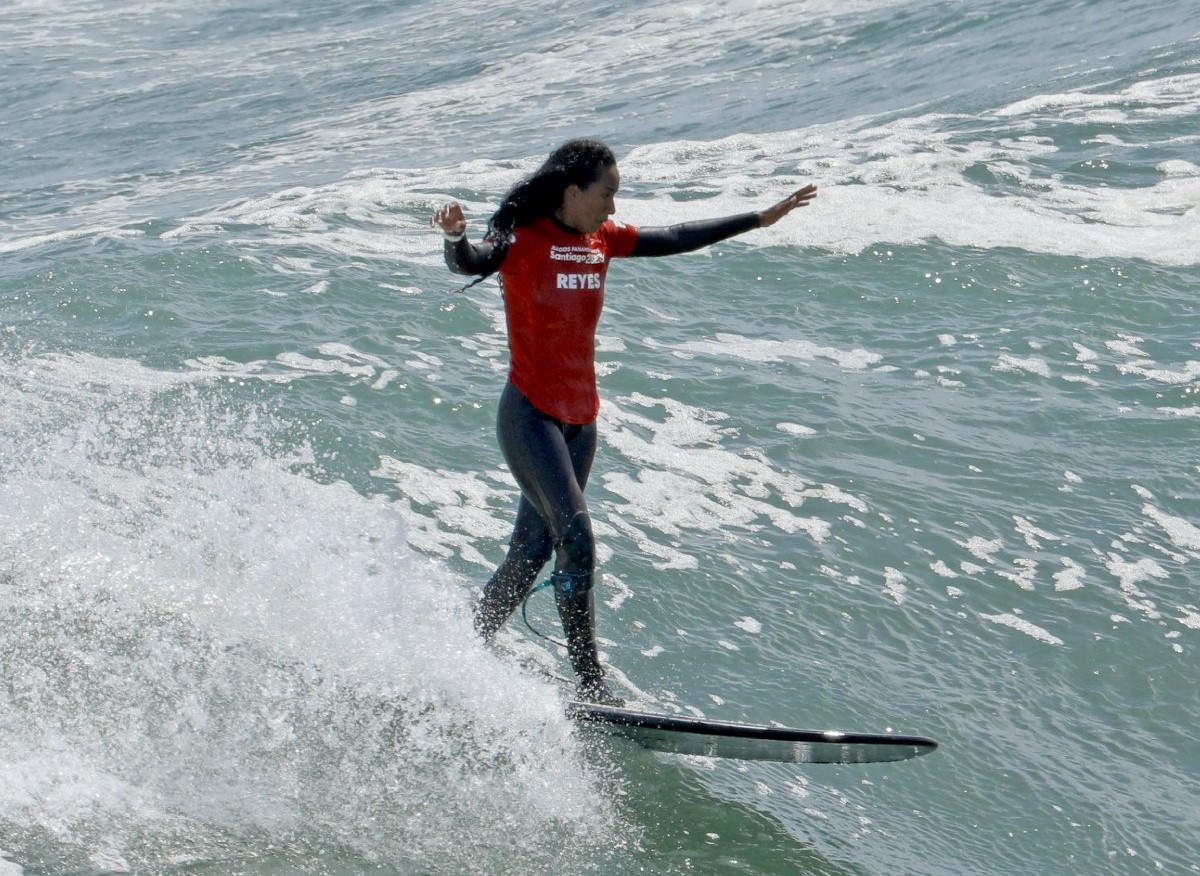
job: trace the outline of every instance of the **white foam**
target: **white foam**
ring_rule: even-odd
[[[1034,550],[1041,550],[1043,541],[1061,541],[1060,537],[1041,529],[1027,519],[1019,515],[1014,515],[1013,519],[1016,524],[1017,531],[1023,538],[1028,546]]]
[[[285,245],[313,253],[328,253],[341,258],[402,258],[416,264],[441,265],[441,237],[429,227],[428,217],[438,202],[451,199],[413,190],[436,188],[439,182],[450,183],[450,170],[417,172],[369,169],[353,172],[336,182],[314,187],[297,187],[230,203],[209,212],[192,216],[161,236],[167,240],[211,235],[215,228],[257,229],[253,236],[240,231],[233,242],[250,257],[265,244],[260,235],[266,231],[271,251]],[[285,275],[294,275],[299,281],[294,288],[296,292],[325,292],[332,267],[319,264],[316,258],[275,258],[275,269]],[[486,204],[465,204],[466,209],[479,217],[489,209]]]
[[[675,539],[685,531],[722,532],[731,527],[755,531],[768,524],[786,533],[805,532],[818,542],[828,537],[831,527],[826,519],[796,513],[806,500],[818,500],[866,509],[857,498],[833,486],[811,486],[789,472],[778,471],[760,455],[726,449],[726,415],[668,399],[654,399],[638,394],[620,399],[606,399],[600,415],[604,425],[601,435],[634,467],[634,471],[609,470],[602,475],[605,490],[625,500],[611,507],[610,524],[629,531],[653,555],[665,554],[674,562],[679,562],[678,550],[664,546],[661,538],[648,538],[648,533],[657,532],[667,539]],[[652,417],[650,412],[661,412],[662,417]]]
[[[757,634],[761,632],[762,628],[761,622],[748,616],[734,622],[735,626],[751,634]]]
[[[994,554],[1003,547],[1003,542],[999,539],[990,540],[977,536],[973,536],[962,545],[974,556],[989,563],[994,563]]]
[[[788,434],[799,437],[810,437],[817,434],[816,429],[799,424],[787,422],[781,422],[776,425],[776,428]]]
[[[430,209],[453,193],[465,204],[474,232],[505,190],[540,161],[552,143],[532,143],[514,160],[512,143],[495,137],[496,124],[520,115],[547,138],[568,123],[560,100],[542,100],[545,94],[567,95],[581,107],[611,100],[612,82],[647,82],[646,98],[662,78],[662,53],[688,57],[690,66],[675,86],[712,85],[705,65],[719,60],[730,41],[791,57],[809,43],[842,40],[830,17],[840,21],[879,4],[807,4],[787,8],[787,27],[758,4],[704,2],[690,7],[704,27],[679,27],[680,8],[647,4],[592,23],[587,41],[553,38],[512,49],[511,44],[484,47],[478,69],[434,83],[342,101],[297,120],[286,136],[240,146],[235,165],[213,170],[201,162],[139,180],[133,193],[126,178],[71,180],[79,192],[66,216],[34,217],[0,241],[0,251],[24,249],[60,239],[129,233],[129,225],[171,213],[180,201],[196,206],[167,237],[225,235],[249,255],[267,245],[296,243],[309,252],[391,259],[432,267],[440,261],[440,237],[427,228]],[[848,118],[765,134],[646,143],[620,156],[630,197],[621,198],[619,215],[636,223],[659,224],[668,212],[676,221],[759,208],[808,181],[822,185],[818,202],[771,228],[741,237],[742,245],[796,245],[859,253],[880,242],[921,244],[937,238],[955,246],[1006,247],[1086,257],[1141,258],[1153,263],[1195,264],[1200,171],[1185,159],[1163,161],[1155,184],[1134,189],[1071,182],[1044,166],[1058,148],[1052,136],[1026,136],[1023,130],[1056,122],[1119,123],[1130,132],[1120,141],[1108,134],[1092,138],[1098,144],[1138,143],[1143,127],[1197,115],[1196,74],[1163,75],[1155,70],[1122,89],[1039,94],[999,106],[979,120],[935,113]],[[89,66],[89,90],[42,108],[47,113],[69,118],[78,107],[155,88],[211,82],[214,94],[225,90],[230,69],[246,79],[307,75],[319,48],[302,32],[173,46],[170,64],[144,44],[141,28],[124,28],[82,7],[65,16],[21,15],[12,20],[12,44],[122,57],[121,65]],[[462,133],[461,163],[424,168],[382,166],[430,142],[449,152],[441,133],[457,124]],[[377,37],[349,21],[329,26],[344,61]],[[330,268],[313,260],[309,279],[279,292],[321,291]],[[327,179],[330,168],[355,168],[333,182],[295,186],[295,179]],[[1001,182],[978,184],[969,172],[982,166]],[[415,13],[400,10],[395,22],[416,27]],[[486,118],[479,120],[479,94],[487,93]],[[453,28],[429,39],[452,40]],[[575,127],[590,121],[568,113]],[[978,133],[963,132],[974,120]]]
[[[1012,246],[1039,252],[1097,257],[1135,254],[1150,261],[1189,264],[1197,259],[1194,241],[1200,196],[1200,172],[1189,163],[1160,166],[1163,178],[1153,186],[1139,189],[1089,188],[1034,174],[1034,160],[1056,149],[1051,140],[1019,137],[995,143],[949,144],[939,131],[946,118],[927,116],[873,128],[868,125],[846,133],[865,156],[859,162],[844,154],[818,175],[826,180],[842,171],[860,185],[852,195],[857,204],[844,202],[841,190],[825,188],[820,195],[822,214],[846,219],[841,247],[858,253],[875,241],[910,242],[936,237],[959,245]],[[1008,169],[1017,184],[1002,200],[966,182],[961,174],[972,165],[986,165],[1003,175]],[[1001,111],[1008,118],[1054,106],[1086,105],[1094,101],[1090,96],[1062,95],[1034,99]],[[923,211],[926,196],[938,204],[937,210]],[[846,226],[861,229],[857,244]],[[1154,112],[1148,109],[1143,120],[1153,122]],[[1087,214],[1091,222],[1080,222],[1079,213]],[[1162,100],[1173,101],[1166,88]],[[800,220],[788,228],[799,229]]]
[[[863,349],[842,350],[799,339],[786,341],[747,337],[725,332],[717,332],[713,338],[686,342],[677,345],[673,348],[690,356],[709,355],[725,360],[731,357],[757,363],[772,363],[788,361],[811,362],[820,359],[825,359],[848,371],[864,371],[883,360],[881,356]]]
[[[614,613],[619,610],[626,600],[632,598],[635,594],[633,589],[623,580],[618,576],[605,572],[600,576],[604,592],[608,594],[604,604]],[[597,550],[597,560],[601,565],[611,557],[611,549],[606,545],[600,545]],[[640,622],[636,622],[635,627],[641,628]]]
[[[1059,110],[1067,108],[1078,108],[1115,107],[1122,105],[1123,99],[1120,94],[1075,92],[1036,96],[1009,104],[994,111],[994,115],[1005,118],[1020,117],[1034,115],[1045,115],[1048,110]],[[1055,113],[1055,118],[1062,114]]]
[[[1038,564],[1036,560],[1025,558],[1017,558],[1013,564],[1021,571],[1014,573],[1002,570],[998,570],[996,574],[1001,577],[1016,583],[1022,590],[1034,591],[1037,574]]]
[[[905,575],[898,570],[888,566],[884,571],[885,579],[884,592],[898,604],[903,604],[907,597],[907,580]]]
[[[1157,366],[1150,361],[1124,363],[1117,366],[1119,371],[1124,374],[1131,374],[1168,385],[1180,385],[1193,383],[1200,379],[1200,361],[1188,360],[1181,370],[1174,370]]]
[[[374,377],[375,369],[368,365],[357,365],[340,360],[330,359],[317,359],[297,353],[279,353],[276,360],[289,368],[299,371],[322,374],[340,374],[348,377],[359,378]]]
[[[1168,514],[1150,505],[1144,505],[1142,511],[1146,516],[1160,526],[1174,545],[1180,549],[1192,551],[1200,551],[1200,528],[1180,517]]]
[[[183,363],[191,372],[174,378],[180,381],[201,380],[207,377],[251,379],[273,383],[289,383],[309,375],[320,376],[336,375],[345,378],[348,383],[378,391],[394,387],[405,390],[409,385],[401,379],[405,373],[428,383],[436,382],[442,362],[439,358],[414,349],[407,351],[408,358],[394,364],[379,356],[359,351],[349,345],[340,343],[327,343],[317,346],[318,357],[297,351],[283,351],[272,359],[237,362],[221,356],[204,356],[187,359]]]
[[[981,618],[989,622],[1016,630],[1034,639],[1049,645],[1056,646],[1064,644],[1063,640],[1041,627],[1025,619],[1014,613],[1001,613],[999,614],[980,614]]]
[[[1200,172],[1176,167],[1148,189],[1088,188],[1033,174],[1033,162],[1056,148],[1051,141],[1020,137],[998,142],[950,143],[940,127],[954,120],[934,115],[876,126],[868,118],[750,139],[756,152],[777,165],[768,185],[746,166],[745,155],[733,148],[705,152],[702,163],[682,148],[657,150],[652,157],[665,162],[671,156],[669,180],[728,179],[707,199],[689,201],[684,219],[744,209],[811,179],[822,184],[817,201],[796,217],[745,238],[755,246],[767,241],[859,253],[880,242],[917,244],[935,238],[963,246],[1024,248],[1030,251],[1087,257],[1136,256],[1155,263],[1190,264],[1197,258],[1194,245]],[[965,179],[967,169],[982,164],[997,170],[1018,168],[1010,196],[1001,199]],[[662,210],[656,201],[628,201],[627,218],[635,224],[655,222]],[[654,175],[636,162],[630,178]],[[797,170],[792,176],[778,172],[791,164]],[[853,151],[844,151],[846,142],[854,142]]]
[[[596,527],[597,535],[603,537],[608,531],[609,526],[633,540],[640,555],[647,559],[655,569],[662,570],[678,569],[683,570],[692,570],[700,567],[699,558],[673,545],[664,544],[651,527],[650,531],[640,528],[622,514],[605,518],[608,523],[593,521]]]
[[[1128,357],[1143,360],[1149,360],[1149,355],[1137,345],[1144,342],[1144,338],[1119,333],[1117,340],[1106,342],[1105,346],[1114,353]]]
[[[0,549],[7,561],[1,597],[17,688],[0,698],[0,726],[23,728],[0,743],[0,819],[52,834],[95,830],[119,841],[88,850],[111,871],[138,852],[120,841],[127,823],[198,848],[236,840],[203,827],[215,819],[260,837],[306,825],[325,840],[386,856],[415,847],[453,860],[462,830],[488,830],[496,812],[510,813],[496,830],[534,836],[547,818],[575,825],[570,842],[612,842],[606,803],[582,759],[555,687],[506,663],[481,646],[471,628],[467,588],[452,573],[413,550],[399,505],[338,483],[322,484],[291,472],[304,456],[273,458],[262,447],[279,424],[259,410],[240,411],[219,393],[171,391],[196,380],[195,375],[163,373],[117,360],[50,357],[0,365],[0,401],[12,417],[6,439],[21,452],[2,461]],[[345,828],[391,813],[410,813],[409,795],[422,811],[422,825],[392,819],[367,845]],[[469,773],[472,795],[443,794]],[[398,762],[385,740],[400,732],[404,755]],[[66,673],[62,684],[46,684],[47,673]]]
[[[998,372],[1019,373],[1028,373],[1045,378],[1052,378],[1052,373],[1048,364],[1044,358],[1035,356],[1027,357],[1021,357],[1010,354],[1002,354],[993,369]]]
[[[1169,574],[1158,562],[1151,558],[1144,558],[1131,562],[1115,554],[1109,554],[1106,564],[1107,570],[1118,580],[1126,606],[1141,613],[1149,620],[1158,620],[1163,616],[1152,598],[1139,585],[1170,578]]]
[[[1055,590],[1061,592],[1076,590],[1084,586],[1083,582],[1087,576],[1083,567],[1069,558],[1062,558],[1063,569],[1054,574]]]
[[[1162,407],[1155,409],[1159,412],[1172,417],[1187,418],[1200,418],[1200,406],[1190,406],[1192,407],[1180,408]]]

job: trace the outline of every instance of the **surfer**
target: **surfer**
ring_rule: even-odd
[[[597,140],[571,140],[554,151],[540,168],[511,189],[490,219],[482,243],[470,243],[462,206],[452,202],[439,207],[430,222],[445,234],[444,257],[452,272],[484,278],[499,271],[507,324],[511,368],[499,402],[497,432],[500,448],[521,491],[516,519],[506,558],[487,582],[474,614],[477,633],[489,641],[529,594],[543,566],[554,557],[551,582],[581,700],[620,706],[621,700],[608,689],[596,650],[594,601],[595,541],[584,493],[597,445],[596,421],[599,405],[594,367],[595,331],[602,308],[606,270],[612,258],[672,255],[695,250],[752,229],[769,227],[816,196],[816,186],[807,185],[763,211],[666,226],[637,228],[611,220],[620,179],[615,155]]]

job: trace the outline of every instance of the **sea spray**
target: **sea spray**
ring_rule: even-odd
[[[0,823],[39,846],[50,840],[65,867],[75,860],[100,869],[219,858],[275,845],[314,855],[327,846],[426,872],[503,872],[520,862],[536,868],[619,844],[620,828],[606,794],[604,768],[582,752],[555,688],[509,665],[478,643],[469,623],[469,589],[449,570],[414,553],[388,501],[294,472],[312,463],[299,446],[272,457],[278,422],[269,413],[229,403],[216,385],[116,362],[102,372],[69,358],[5,363],[0,385],[17,453],[3,462],[0,594],[0,724],[4,729]],[[51,417],[38,414],[37,400],[58,395]]]

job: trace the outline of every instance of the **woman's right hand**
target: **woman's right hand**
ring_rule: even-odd
[[[788,197],[759,214],[762,228],[770,227],[796,208],[807,206],[817,195],[817,188],[815,184],[809,184],[798,190]]]
[[[450,202],[443,205],[436,210],[431,218],[431,225],[440,228],[445,235],[460,235],[464,233],[467,225],[461,206],[456,202]]]

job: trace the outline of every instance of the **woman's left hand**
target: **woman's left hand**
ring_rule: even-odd
[[[795,192],[783,200],[759,213],[761,223],[759,227],[769,227],[777,222],[796,208],[806,206],[816,197],[817,189],[816,184],[809,184]]]
[[[450,202],[439,207],[431,217],[430,224],[434,227],[440,228],[445,235],[460,235],[464,233],[467,225],[461,206],[456,202]]]

